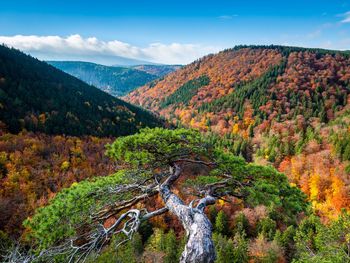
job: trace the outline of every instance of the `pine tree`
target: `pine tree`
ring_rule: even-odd
[[[276,228],[276,222],[273,220],[267,217],[260,220],[257,225],[257,230],[258,234],[261,234],[269,240],[272,240],[275,234]]]
[[[165,236],[164,242],[165,247],[165,251],[166,255],[164,259],[164,263],[176,263],[178,262],[177,253],[177,243],[176,236],[172,228]]]
[[[164,238],[164,233],[162,229],[156,228],[154,231],[154,232],[149,239],[148,243],[148,247],[152,250],[159,251],[164,251],[165,249]]]
[[[344,152],[342,158],[344,160],[350,160],[350,143],[347,143],[344,149]]]
[[[218,214],[216,218],[215,225],[215,231],[223,235],[228,235],[229,230],[228,223],[228,219],[226,214],[221,210]]]
[[[248,242],[246,238],[245,239],[245,234],[237,233],[236,233],[233,239],[233,243],[234,247],[232,261],[230,262],[239,263],[243,263],[248,262],[249,259],[248,254]]]

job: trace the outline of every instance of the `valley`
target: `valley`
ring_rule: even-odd
[[[181,67],[182,66],[170,65],[154,65],[108,66],[93,63],[73,61],[48,61],[49,64],[67,73],[76,77],[89,84],[99,88],[104,91],[114,96],[123,96],[137,88],[165,75]]]

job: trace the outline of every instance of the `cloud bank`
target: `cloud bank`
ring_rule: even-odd
[[[91,37],[85,38],[77,34],[65,37],[57,36],[40,36],[34,35],[26,36],[22,35],[8,36],[0,36],[0,43],[19,49],[40,59],[51,60],[76,60],[76,59],[108,64],[113,64],[113,57],[124,57],[133,59],[142,60],[158,63],[171,64],[187,64],[200,57],[207,54],[219,51],[217,47],[199,45],[195,44],[185,44],[175,43],[169,44],[153,43],[145,47],[140,47],[116,40],[108,41],[99,40],[95,37]]]
[[[340,22],[343,23],[350,23],[350,11],[349,11],[344,14],[343,15],[344,19]]]

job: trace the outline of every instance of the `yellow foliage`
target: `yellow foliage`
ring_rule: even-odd
[[[320,176],[318,174],[314,173],[310,176],[309,182],[310,190],[310,200],[315,201],[313,200],[317,200],[319,194],[319,190]]]
[[[225,201],[221,199],[220,198],[218,202],[219,204],[219,205],[223,206],[225,203]]]
[[[195,119],[193,117],[190,122],[190,126],[193,127],[194,127],[195,123]]]
[[[239,125],[240,124],[236,123],[233,125],[232,132],[234,134],[238,134],[239,130]]]
[[[61,170],[66,170],[70,167],[70,163],[68,161],[64,161],[61,165]]]

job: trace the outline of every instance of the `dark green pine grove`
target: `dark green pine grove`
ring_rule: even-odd
[[[160,108],[164,108],[170,105],[176,104],[180,104],[186,105],[202,86],[205,86],[209,84],[210,80],[206,75],[201,76],[201,77],[191,80],[187,82],[177,89],[174,93],[169,96],[160,104]]]
[[[4,46],[0,46],[0,120],[10,133],[17,133],[23,129],[51,134],[65,134],[78,136],[83,135],[108,136],[114,136],[130,134],[136,132],[139,128],[147,126],[153,127],[161,125],[160,121],[150,113],[111,96],[45,63],[14,49],[10,49]]]

